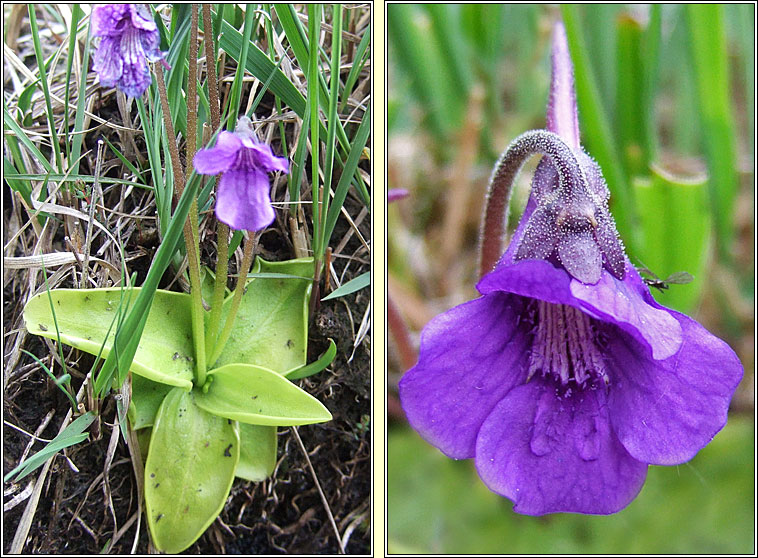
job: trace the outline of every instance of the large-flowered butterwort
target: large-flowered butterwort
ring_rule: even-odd
[[[93,7],[91,22],[93,35],[102,37],[93,57],[93,69],[98,73],[101,85],[108,87],[115,86],[127,95],[135,98],[140,97],[151,83],[148,61],[154,62],[163,58],[163,54],[159,49],[160,39],[158,30],[148,6],[144,4],[104,4]]]
[[[249,118],[243,116],[238,120],[235,132],[222,131],[213,147],[199,150],[192,161],[199,174],[217,174],[223,172],[219,185],[216,213],[218,219],[233,229],[255,231],[263,229],[272,223],[276,217],[271,203],[269,179],[267,173],[277,171],[288,172],[289,160],[274,155],[269,145],[258,141]]]
[[[725,425],[730,399],[742,376],[742,365],[730,347],[689,317],[658,305],[626,256],[607,205],[609,195],[599,167],[580,147],[572,68],[563,27],[558,24],[553,37],[553,76],[545,131],[528,132],[512,142],[493,178],[515,175],[521,163],[532,154],[544,154],[533,179],[531,195],[513,239],[495,267],[476,285],[482,297],[453,308],[432,320],[422,331],[419,360],[402,378],[399,387],[401,402],[411,426],[448,456],[457,459],[474,458],[479,475],[491,490],[512,500],[516,512],[532,515],[560,512],[607,514],[621,510],[635,498],[645,481],[648,464],[671,465],[689,461]]]

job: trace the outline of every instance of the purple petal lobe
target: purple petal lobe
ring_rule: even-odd
[[[603,390],[578,392],[572,395],[557,396],[552,385],[537,380],[513,389],[493,410],[482,425],[476,444],[476,467],[482,479],[490,489],[515,501],[514,511],[530,515],[563,512],[598,514],[610,514],[622,509],[637,495],[645,480],[647,465],[632,458],[616,438],[610,427]]]
[[[254,152],[255,162],[258,167],[267,172],[276,172],[274,171],[288,172],[289,163],[287,158],[275,156],[269,145],[262,143],[254,145]]]
[[[473,457],[477,431],[492,409],[512,387],[525,380],[528,361],[528,327],[519,324],[525,303],[517,297],[494,294],[462,304],[435,318],[423,329],[418,363],[403,376],[399,385],[401,403],[411,425],[425,439],[451,458],[460,459]]]
[[[148,6],[144,4],[129,4],[131,11],[131,22],[134,27],[140,29],[147,31],[157,31],[157,27],[152,17],[152,15]]]
[[[571,294],[583,303],[581,307],[596,315],[600,319],[614,323],[651,348],[653,359],[660,360],[668,358],[679,351],[682,341],[682,330],[680,324],[674,317],[670,311],[658,305],[643,286],[636,271],[630,271],[623,282],[604,272],[596,285],[585,285],[578,281],[572,281],[570,286]]]
[[[583,283],[588,284],[594,284],[600,279],[602,268],[602,259],[600,251],[592,235],[588,230],[567,233],[558,241],[558,257],[568,273]]]
[[[668,310],[657,304],[634,270],[628,271],[623,281],[616,279],[607,272],[602,273],[599,281],[595,284],[585,284],[571,277],[567,272],[544,260],[524,260],[509,264],[504,264],[482,278],[476,288],[483,294],[502,291],[557,304],[566,304],[579,309],[597,319],[618,326],[650,349],[652,356],[657,360],[665,359],[676,353],[681,345],[681,326]]]
[[[121,75],[123,70],[123,62],[119,52],[119,42],[116,38],[110,37],[103,37],[98,48],[93,55],[93,70],[97,72],[102,86],[107,87],[115,86]]]
[[[151,81],[150,73],[142,46],[142,42],[140,32],[135,29],[127,30],[122,36],[121,41],[120,56],[123,61],[123,68],[121,77],[118,82],[118,87],[127,95],[131,97],[140,97],[148,87]]]
[[[93,7],[91,18],[92,34],[95,36],[106,36],[120,33],[120,29],[119,24],[130,10],[130,5],[126,4],[100,4]]]
[[[687,316],[672,312],[682,327],[682,342],[680,351],[663,361],[651,359],[635,340],[623,334],[614,337],[608,349],[609,365],[615,378],[609,397],[609,405],[614,429],[624,447],[636,458],[652,464],[669,465],[682,463],[692,458],[725,425],[730,400],[743,374],[741,362],[729,346]]]
[[[231,170],[224,173],[220,181],[216,206],[216,215],[218,219],[236,230],[260,230],[271,224],[275,218],[275,214],[270,202],[269,185],[268,177],[265,173],[257,171]]]
[[[198,150],[193,160],[193,164],[196,170],[200,174],[217,174],[233,167],[237,159],[238,153],[242,146],[240,139],[233,133],[226,131],[221,131],[218,136],[216,144],[212,147]]]

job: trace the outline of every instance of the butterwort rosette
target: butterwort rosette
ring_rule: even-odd
[[[609,193],[599,167],[580,147],[572,69],[563,26],[558,24],[554,33],[553,72],[546,130],[525,133],[510,145],[492,179],[512,178],[524,160],[536,153],[544,156],[536,170],[527,207],[504,255],[476,286],[482,296],[450,310],[432,320],[422,331],[418,362],[401,379],[398,393],[411,426],[451,459],[474,459],[479,476],[491,490],[512,500],[516,512],[533,515],[561,512],[611,514],[627,506],[641,490],[649,464],[672,465],[688,461],[725,426],[730,400],[743,374],[741,363],[730,347],[689,317],[658,304],[626,256],[607,206]]]
[[[104,4],[93,7],[91,18],[92,35],[102,37],[93,57],[93,68],[98,74],[101,85],[108,87],[115,86],[129,97],[139,98],[151,83],[151,79],[148,61],[153,62],[163,59],[164,55],[159,49],[160,41],[159,33],[149,7],[144,4]]]
[[[233,229],[255,231],[262,230],[274,221],[275,213],[271,203],[268,173],[277,171],[288,172],[289,164],[287,159],[275,156],[269,145],[258,141],[249,118],[242,116],[238,121],[235,132],[221,131],[214,147],[198,150],[192,163],[199,174],[214,174],[223,173],[219,184],[216,207],[216,217]]]

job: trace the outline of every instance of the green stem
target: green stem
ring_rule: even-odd
[[[255,244],[255,232],[249,231],[243,250],[243,258],[238,275],[237,282],[229,311],[226,317],[223,329],[211,357],[210,362],[215,363],[220,356],[233,328],[236,316],[247,281],[247,276],[251,266],[252,262]]]
[[[206,371],[206,365],[204,319],[204,311],[202,303],[201,283],[199,271],[199,238],[196,233],[198,229],[198,214],[196,198],[192,203],[189,213],[189,220],[185,222],[184,231],[190,278],[192,305],[192,316],[193,338],[195,342],[196,358],[197,385],[201,386],[205,383]],[[184,174],[179,156],[179,152],[170,112],[162,67],[160,63],[155,65],[155,70],[163,116],[167,134],[169,139],[168,146],[171,157],[174,174],[174,179],[177,198],[184,189]]]
[[[213,295],[211,305],[211,313],[207,329],[206,349],[209,354],[213,353],[213,348],[217,340],[228,274],[229,230],[230,227],[218,220],[217,235],[218,251],[216,273]]]

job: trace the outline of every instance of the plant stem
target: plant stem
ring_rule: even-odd
[[[215,53],[210,4],[204,3],[203,8],[204,36],[206,59],[206,67],[207,81],[209,92],[209,99],[211,123],[214,134],[220,125],[220,103],[219,99],[217,77],[215,63],[216,57]]]
[[[204,311],[202,303],[201,283],[199,272],[199,239],[196,233],[198,229],[197,204],[196,198],[192,203],[189,213],[189,220],[185,222],[184,233],[189,269],[192,303],[192,315],[193,337],[195,346],[197,367],[197,385],[201,386],[205,383],[206,371],[206,365],[204,319]],[[164,122],[169,140],[168,146],[171,157],[177,198],[184,190],[184,174],[179,156],[179,152],[170,112],[162,66],[156,63],[155,69]]]
[[[211,312],[207,330],[206,348],[208,353],[212,353],[217,340],[228,274],[229,230],[228,226],[218,220],[217,233],[217,240],[218,248],[216,272],[214,287],[211,304]]]
[[[217,340],[228,274],[229,227],[217,219],[217,240],[218,248],[217,263],[213,295],[211,305],[211,314],[208,326],[207,353],[212,353]],[[220,125],[220,105],[215,64],[212,62],[216,59],[210,5],[203,3],[203,14],[205,45],[207,82],[209,93],[210,116],[213,133],[217,131]],[[222,174],[218,174],[216,184],[220,184]]]
[[[312,247],[314,255],[314,272],[312,292],[310,304],[310,315],[313,316],[319,300],[319,285],[321,269],[321,257],[323,253],[321,225],[321,208],[320,204],[322,192],[319,187],[319,139],[318,70],[318,41],[321,13],[319,5],[308,5],[309,47],[309,68],[307,77],[308,89],[307,98],[311,107],[310,118],[312,173],[313,232]]]
[[[187,97],[187,127],[186,160],[188,165],[191,165],[196,151],[197,139],[197,71],[198,46],[198,4],[192,4],[189,51],[189,63]]]
[[[243,259],[239,271],[237,281],[230,308],[225,320],[223,329],[215,346],[210,362],[214,363],[220,356],[233,328],[236,316],[245,288],[248,273],[252,263],[256,241],[255,240],[255,231],[248,231],[243,250]]]

